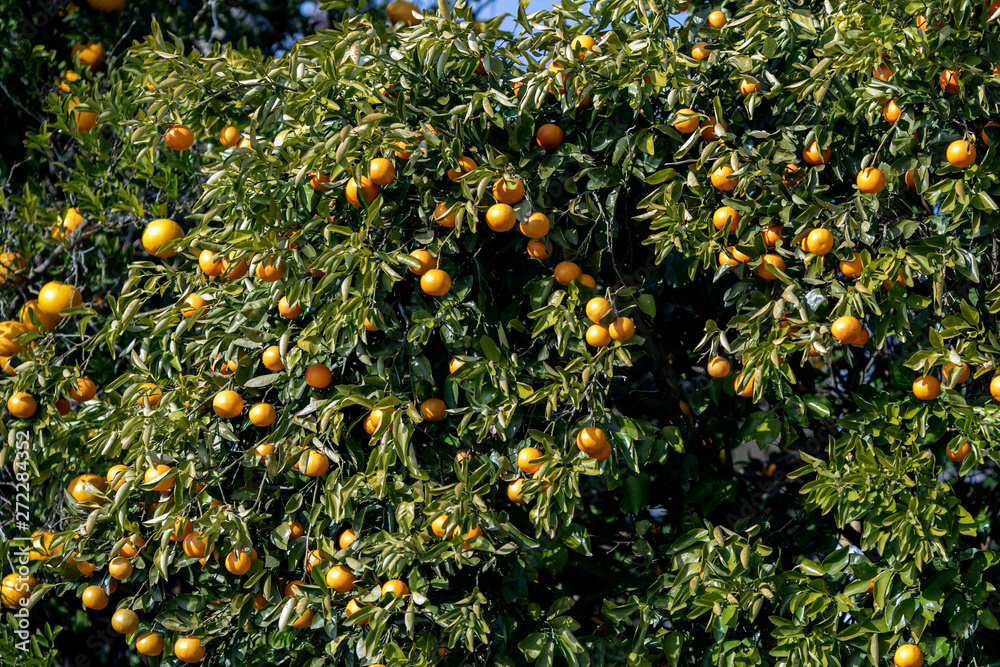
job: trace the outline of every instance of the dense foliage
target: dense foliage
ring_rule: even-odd
[[[996,664],[995,528],[997,360],[996,152],[1000,50],[993,8],[961,2],[928,4],[751,2],[740,7],[694,6],[619,0],[580,7],[566,0],[549,11],[518,15],[513,33],[461,4],[416,16],[400,2],[381,8],[325,7],[330,24],[275,56],[273,40],[234,45],[150,19],[148,36],[47,93],[44,122],[26,136],[26,177],[4,193],[0,343],[5,413],[4,482],[13,484],[19,451],[30,469],[30,528],[4,522],[5,538],[34,533],[32,618],[71,628],[114,626],[104,660],[150,654],[152,664],[538,665],[863,664],[921,667],[904,644],[917,644],[930,662]],[[54,633],[37,633],[36,664],[52,664]],[[110,31],[123,14],[86,15]],[[0,648],[15,650],[7,625]]]

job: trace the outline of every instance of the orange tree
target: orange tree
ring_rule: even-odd
[[[29,181],[7,197],[3,347],[7,404],[5,467],[22,451],[31,473],[32,597],[5,590],[5,602],[54,619],[83,604],[86,622],[115,628],[115,649],[167,664],[659,664],[861,663],[996,662],[993,429],[999,400],[994,190],[997,5],[923,4],[752,2],[741,7],[695,6],[678,22],[678,5],[619,0],[583,10],[568,2],[518,22],[513,34],[459,6],[416,15],[401,2],[353,16],[304,39],[279,58],[225,45],[200,54],[153,23],[151,34],[112,62],[106,76],[48,96],[49,121],[27,138],[36,165],[61,174],[48,190]]]

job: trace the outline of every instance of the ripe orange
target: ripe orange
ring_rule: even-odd
[[[531,239],[540,239],[547,235],[550,229],[550,222],[548,217],[544,213],[536,212],[528,216],[526,220],[520,224],[520,230],[523,235]]]
[[[0,354],[8,357],[16,355],[22,352],[23,348],[22,344],[14,339],[27,332],[27,328],[22,323],[13,321],[7,321],[5,322],[0,322]]]
[[[373,158],[369,165],[369,176],[374,185],[381,186],[387,185],[394,180],[396,173],[395,166],[390,160],[383,158]]]
[[[438,398],[430,398],[425,400],[421,403],[420,410],[422,416],[424,420],[432,422],[438,422],[443,420],[446,415],[446,405],[444,401]]]
[[[339,536],[338,541],[338,545],[340,549],[347,549],[356,539],[356,534],[354,530],[350,528],[346,528]]]
[[[910,644],[904,644],[895,651],[893,659],[896,667],[921,667],[924,663],[924,657],[923,653],[916,645]]]
[[[738,178],[732,177],[734,171],[730,165],[726,164],[721,166],[714,171],[711,176],[711,183],[718,190],[726,192],[732,191],[738,185]]]
[[[490,206],[486,213],[486,220],[488,225],[493,231],[500,232],[505,232],[511,230],[516,223],[516,217],[514,211],[508,204],[499,203]]]
[[[7,409],[14,418],[27,419],[33,416],[37,409],[37,403],[33,396],[25,392],[16,392],[9,397],[7,403]]]
[[[991,381],[989,386],[989,390],[991,395],[995,400],[1000,401],[1000,375],[996,375]]]
[[[744,375],[741,371],[736,377],[734,381],[734,390],[738,396],[745,397],[752,397],[755,383],[754,377],[752,374],[744,383]]]
[[[307,609],[292,622],[289,625],[294,628],[303,629],[310,627],[314,618],[314,611]]]
[[[174,648],[174,655],[183,662],[192,663],[202,660],[206,654],[206,650],[199,638],[188,636],[179,638],[175,641]]]
[[[586,315],[593,323],[598,324],[612,311],[612,304],[606,299],[602,297],[594,297],[589,300],[585,307],[585,311]]]
[[[214,396],[212,404],[214,412],[219,416],[226,419],[230,419],[234,418],[240,414],[243,408],[243,400],[237,392],[230,390],[222,390]]]
[[[798,170],[797,166],[793,164],[787,164],[782,176],[782,183],[787,186],[793,186],[802,178],[802,174],[797,174]]]
[[[448,522],[451,521],[451,517],[446,514],[439,514],[431,523],[431,532],[440,537],[444,537],[448,530]],[[456,531],[452,530],[452,535],[454,535]]]
[[[418,24],[421,20],[421,10],[416,6],[406,0],[394,0],[386,5],[386,13],[391,23],[394,24],[402,23],[406,26],[413,26]]]
[[[131,562],[128,558],[121,556],[117,556],[109,562],[108,566],[109,574],[114,578],[120,581],[126,580],[133,573],[133,566]]]
[[[116,491],[122,487],[126,481],[125,473],[127,473],[129,469],[127,465],[118,464],[111,467],[106,474],[105,479],[112,491]]]
[[[109,601],[108,595],[101,586],[91,585],[84,589],[82,596],[82,602],[84,607],[90,609],[99,611],[105,608]]]
[[[518,451],[516,459],[516,463],[519,469],[528,474],[533,474],[541,468],[542,464],[534,461],[544,456],[542,452],[536,448],[532,447],[525,447]]]
[[[186,535],[182,542],[182,547],[185,554],[192,558],[200,559],[205,557],[207,546],[207,541],[203,539],[201,531],[195,531]]]
[[[271,425],[276,421],[276,412],[273,406],[268,403],[256,403],[250,410],[248,414],[249,421],[255,426],[264,428]]]
[[[567,286],[575,280],[581,275],[580,267],[575,263],[567,261],[563,261],[556,265],[554,272],[555,280],[562,285]]]
[[[113,614],[111,622],[114,630],[122,634],[130,634],[136,631],[139,626],[139,619],[134,611],[127,609],[119,609]]]
[[[87,378],[77,378],[75,386],[71,385],[68,391],[71,399],[80,402],[85,402],[90,400],[95,397],[97,391],[96,384]]]
[[[309,184],[315,190],[323,193],[328,192],[334,188],[326,184],[330,182],[330,177],[325,174],[314,174],[310,179]]]
[[[538,128],[535,136],[536,142],[541,148],[548,150],[554,150],[560,147],[564,140],[564,132],[560,127],[552,123],[547,123]]]
[[[620,342],[624,342],[630,339],[635,334],[635,327],[633,321],[627,317],[619,317],[608,326],[608,331],[612,339]]]
[[[358,612],[362,610],[362,606],[357,601],[357,599],[351,599],[347,604],[345,608],[345,614],[348,619]],[[369,619],[365,619],[357,622],[357,625],[365,625],[369,623]],[[365,606],[370,606],[370,603],[365,603]]]
[[[807,251],[817,255],[823,255],[827,254],[832,250],[834,243],[834,237],[826,228],[816,228],[809,233],[805,240],[805,248]]]
[[[96,503],[103,504],[104,500],[99,496],[92,493],[86,488],[88,484],[93,487],[100,493],[104,494],[107,490],[107,483],[105,478],[99,475],[85,474],[73,478],[68,485],[67,491],[78,503]]]
[[[872,73],[874,77],[884,81],[890,77],[892,73],[892,69],[885,63],[881,63],[872,67]]]
[[[728,229],[729,233],[737,231],[741,216],[739,212],[731,207],[727,206],[723,206],[715,210],[712,220],[714,227],[718,230],[724,229],[728,225]]]
[[[354,574],[344,565],[335,565],[328,570],[325,579],[327,586],[339,593],[348,593],[353,589],[356,578]]]
[[[412,155],[412,151],[406,149],[410,148],[407,143],[403,141],[398,141],[393,144],[398,149],[394,151],[398,159],[404,160],[408,160]]]
[[[508,176],[503,176],[493,183],[492,191],[494,198],[500,203],[512,205],[522,200],[524,195],[524,186],[522,181],[516,177]],[[508,178],[512,184],[514,185],[508,185]]]
[[[597,452],[608,445],[607,437],[603,430],[596,427],[591,426],[581,429],[576,436],[576,445],[579,450],[589,455]]]
[[[301,315],[303,311],[299,304],[292,305],[288,302],[287,298],[283,296],[280,300],[278,306],[279,315],[286,319],[294,319]]]
[[[960,384],[966,382],[969,378],[971,374],[971,369],[969,364],[963,362],[961,370],[953,373],[953,369],[957,368],[955,364],[948,362],[943,366],[943,376],[947,379],[953,379],[955,384]]]
[[[990,142],[989,137],[987,130],[992,127],[1000,127],[1000,123],[996,121],[988,121],[984,127],[981,133],[981,137],[984,143],[988,146]],[[994,133],[997,131],[993,131]]]
[[[312,387],[322,389],[328,386],[332,380],[332,374],[329,368],[322,364],[316,363],[308,366],[305,372],[304,378],[307,384]]]
[[[365,205],[369,204],[374,201],[378,193],[378,187],[372,180],[364,176],[360,176],[360,189]],[[345,196],[349,204],[356,207],[362,206],[362,202],[358,197],[359,187],[358,182],[353,177],[348,180],[345,189]]]
[[[422,291],[431,296],[444,296],[450,291],[452,282],[449,274],[441,269],[430,269],[420,277],[420,286]]]
[[[281,359],[280,353],[280,349],[277,345],[273,345],[266,348],[262,354],[262,364],[269,370],[276,372],[280,371],[284,369],[284,365]]]
[[[830,146],[821,151],[817,142],[813,140],[802,152],[802,157],[805,162],[812,166],[816,166],[828,163],[833,155]]]
[[[77,131],[84,133],[88,132],[96,126],[99,113],[87,111],[74,111],[75,107],[81,103],[78,97],[74,96],[68,104],[68,110],[73,116]]]
[[[298,520],[289,520],[286,524],[289,528],[290,539],[297,539],[302,537],[305,533],[304,527]],[[292,589],[292,584],[297,582],[293,582],[285,587],[285,598],[292,594],[288,591]],[[304,583],[300,581],[296,583]]]
[[[914,169],[911,168],[906,171],[904,175],[904,184],[911,189],[916,189],[915,176]]]
[[[173,469],[169,466],[165,464],[156,464],[146,469],[144,476],[144,484],[149,484],[163,475],[170,473]],[[158,492],[167,492],[171,491],[174,485],[174,477],[167,477],[156,484],[152,490]]]
[[[211,277],[222,275],[223,269],[223,260],[220,255],[216,260],[216,252],[208,249],[203,249],[199,255],[199,267],[203,273]]]
[[[237,575],[242,575],[247,573],[252,566],[253,562],[248,552],[244,551],[232,551],[225,557],[224,564],[225,568],[231,573]]]
[[[275,451],[275,446],[266,442],[259,442],[254,449],[254,453],[260,457],[260,463],[265,463],[267,455]]]
[[[686,108],[682,108],[675,113],[673,126],[679,133],[688,134],[692,133],[698,129],[700,125],[700,121],[699,114],[691,109]]]
[[[586,343],[594,347],[603,347],[609,345],[612,339],[608,328],[599,324],[592,324],[587,330],[585,334]]]
[[[325,475],[329,469],[329,460],[327,456],[316,450],[307,450],[303,455],[299,462],[300,470],[306,475],[310,477],[319,477]]]
[[[135,644],[135,648],[141,655],[154,656],[161,654],[164,647],[164,643],[162,635],[154,632],[144,632],[137,637]]]
[[[960,87],[960,82],[958,76],[959,70],[944,69],[939,76],[939,87],[947,94],[958,94]]]
[[[416,249],[408,254],[420,263],[419,269],[411,266],[407,269],[412,273],[421,276],[433,269],[437,268],[437,263],[436,259],[430,252],[425,249]]]
[[[12,573],[5,576],[0,584],[0,590],[2,590],[2,602],[4,606],[11,608],[20,608],[26,606],[29,599],[37,584],[35,577],[31,575],[21,575]]]
[[[596,42],[590,35],[579,35],[571,40],[570,46],[575,52],[579,52],[579,59],[584,60],[592,52],[596,51]]]
[[[187,536],[191,534],[193,530],[193,526],[191,522],[183,517],[180,516],[176,517],[173,525],[171,534],[169,540],[183,543]]]
[[[194,138],[193,134],[189,128],[182,124],[174,124],[167,129],[164,135],[164,141],[167,147],[173,150],[180,151],[184,151],[190,149],[194,142]]]
[[[522,492],[523,479],[516,479],[508,484],[507,491],[508,500],[518,504],[524,504],[525,502]]]
[[[881,170],[871,167],[867,167],[857,174],[856,182],[859,189],[862,193],[871,194],[876,194],[880,192],[884,189],[886,182],[885,176]]]
[[[959,139],[951,142],[947,147],[946,158],[951,165],[958,168],[966,168],[970,166],[975,162],[976,156],[976,150],[973,144],[963,139]]]
[[[912,387],[914,396],[922,400],[932,400],[938,397],[941,392],[940,382],[933,376],[924,375],[917,378],[913,383]]]
[[[98,71],[105,63],[105,54],[102,43],[90,43],[84,44],[78,41],[73,47],[71,51],[71,60],[79,56],[79,63],[94,72]]]
[[[836,319],[831,326],[830,330],[833,337],[843,344],[849,344],[861,334],[863,328],[859,320],[852,316],[841,316]]]
[[[463,156],[456,161],[456,169],[449,168],[446,173],[448,178],[453,182],[461,179],[477,167],[476,163],[470,156]]]
[[[132,535],[126,543],[120,549],[119,554],[127,558],[131,558],[138,554],[138,551],[142,549],[145,545],[145,539],[139,535]]]
[[[720,10],[713,10],[708,17],[708,24],[713,28],[720,29],[727,24],[728,20],[724,12]]]
[[[718,124],[722,126],[724,131],[728,131],[728,125],[724,120],[719,122],[715,116],[712,116],[700,122],[701,134],[702,138],[708,141],[714,141],[718,140],[718,135],[716,134],[715,127]]]
[[[190,318],[196,315],[200,309],[206,308],[209,304],[209,302],[197,294],[190,294],[185,299],[186,307],[181,307],[181,314],[186,318]]]
[[[898,119],[901,116],[902,110],[898,105],[897,101],[895,99],[887,101],[883,106],[883,116],[888,123],[894,124]]]
[[[548,259],[552,253],[552,243],[538,239],[531,239],[526,246],[526,251],[529,256],[535,259],[542,260]]]
[[[243,277],[247,272],[249,267],[245,258],[241,258],[238,263],[233,263],[236,255],[235,252],[229,252],[223,261],[222,266],[222,271],[224,279],[228,281],[237,280]]]
[[[774,247],[778,241],[784,241],[783,232],[783,225],[778,224],[769,226],[763,229],[761,232],[765,245],[769,247]]]
[[[750,257],[733,246],[729,246],[725,251],[719,251],[718,260],[720,266],[725,265],[735,266],[749,261]]]
[[[744,78],[740,80],[739,88],[739,92],[742,96],[746,97],[756,92],[760,92],[762,89],[761,83],[757,82],[752,82]]]
[[[959,463],[963,462],[971,452],[971,447],[970,443],[966,441],[961,444],[957,450],[952,450],[946,447],[946,451],[945,451],[947,458],[954,462]]]
[[[854,252],[852,260],[839,260],[839,270],[845,277],[856,278],[862,274],[864,268],[860,253]]]
[[[221,129],[219,136],[220,144],[225,147],[229,147],[236,146],[239,142],[241,138],[240,131],[235,126],[227,125]]]
[[[435,207],[433,216],[435,221],[443,227],[452,228],[456,227],[457,210],[457,206],[452,207],[443,202],[439,202]]]
[[[23,282],[23,276],[15,275],[27,271],[27,262],[23,255],[19,253],[11,251],[5,251],[0,254],[0,283],[4,282],[8,276],[13,276],[15,282]]]
[[[405,583],[398,579],[390,579],[381,586],[380,596],[384,597],[388,594],[398,597],[405,597],[409,595],[409,589]]]
[[[38,307],[45,313],[52,315],[58,315],[64,310],[72,307],[76,307],[82,304],[82,298],[79,291],[74,286],[54,281],[45,284],[39,292],[37,298]]]
[[[730,363],[724,358],[716,356],[710,360],[707,366],[707,370],[709,375],[714,378],[725,378],[730,374],[731,368]]]
[[[465,362],[455,357],[450,360],[449,365],[449,374],[453,374],[457,372],[463,365],[464,367]]]
[[[282,279],[283,275],[283,270],[280,264],[279,258],[271,257],[257,263],[255,270],[256,277],[264,282],[275,282]]]
[[[710,51],[706,42],[700,41],[693,45],[691,52],[691,57],[695,60],[700,61],[709,57]]]
[[[758,275],[762,278],[769,281],[777,280],[778,276],[769,270],[770,266],[784,272],[786,268],[785,260],[780,256],[772,253],[767,253],[761,259],[761,263],[757,269]]]

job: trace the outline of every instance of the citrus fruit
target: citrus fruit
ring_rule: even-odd
[[[740,213],[731,207],[727,206],[723,206],[715,210],[712,218],[714,227],[718,230],[722,230],[728,225],[728,232],[736,232],[741,218]]]
[[[232,147],[237,145],[241,138],[240,131],[235,126],[227,125],[220,130],[219,137],[220,144],[225,147]]]
[[[546,150],[554,150],[560,147],[564,140],[564,132],[560,127],[552,123],[547,123],[538,128],[535,135],[536,143],[542,148]]]
[[[955,450],[950,449],[946,447],[946,455],[948,459],[954,462],[959,463],[963,462],[971,452],[971,446],[968,441],[964,442]]]
[[[845,276],[851,278],[858,278],[862,273],[864,267],[859,253],[855,252],[851,260],[839,260],[839,271]]]
[[[164,142],[168,148],[178,151],[185,151],[191,148],[194,142],[194,135],[188,127],[182,124],[174,124],[167,129],[164,135]]]
[[[966,382],[969,378],[971,374],[971,369],[969,364],[963,362],[961,370],[956,372],[952,372],[957,368],[955,364],[949,362],[944,365],[942,373],[946,379],[953,379],[955,384],[960,384]]]
[[[537,459],[542,457],[543,453],[535,447],[525,447],[518,451],[516,462],[519,469],[528,474],[532,474],[541,468],[541,463],[533,462]]]
[[[886,182],[884,174],[878,168],[868,167],[858,173],[856,180],[857,185],[860,191],[867,194],[876,194],[880,192],[884,189]]]
[[[736,377],[734,381],[734,390],[738,396],[745,397],[750,397],[753,395],[754,385],[754,376],[752,375],[744,382],[744,375],[741,371]]]
[[[579,266],[573,262],[563,261],[556,265],[554,272],[555,281],[562,285],[567,286],[577,279],[582,273]]]
[[[708,17],[708,24],[713,28],[720,29],[726,25],[728,21],[724,12],[720,10],[713,10]]]
[[[516,223],[516,217],[514,211],[508,204],[500,203],[490,206],[486,213],[486,220],[487,224],[493,231],[500,232],[506,232],[513,228]]]
[[[933,376],[923,375],[915,379],[912,386],[914,396],[922,400],[932,400],[938,397],[941,392],[940,382]]]
[[[758,82],[752,82],[744,78],[740,80],[739,88],[739,92],[742,96],[746,97],[756,92],[760,92],[762,89],[762,85]]]
[[[444,227],[453,228],[456,226],[457,211],[454,207],[451,207],[443,202],[436,204],[433,215],[435,222]]]
[[[300,470],[306,475],[310,477],[318,477],[326,474],[329,469],[329,458],[317,450],[308,450],[303,455],[299,462]]]
[[[99,611],[105,608],[109,601],[108,595],[101,586],[91,585],[84,589],[82,596],[82,602],[85,608]]]
[[[461,179],[477,167],[476,163],[470,156],[463,156],[456,161],[456,169],[449,168],[446,173],[447,177],[454,182]]]
[[[726,164],[719,167],[711,174],[711,184],[717,189],[725,192],[732,191],[738,183],[738,179],[732,176],[734,171],[730,165]]]
[[[395,166],[391,161],[384,158],[373,158],[369,165],[369,176],[372,182],[377,186],[382,186],[387,185],[394,180],[396,173]]]
[[[772,267],[784,273],[786,266],[785,261],[781,256],[771,253],[761,256],[761,262],[757,269],[758,275],[762,278],[769,281],[777,280],[778,276],[769,269]]]
[[[516,177],[504,176],[495,181],[492,188],[493,195],[497,202],[510,205],[515,204],[523,199],[524,195],[524,186],[522,181]]]
[[[446,405],[444,401],[438,398],[430,398],[423,401],[420,406],[420,411],[424,420],[432,422],[442,421],[446,415]]]
[[[632,320],[627,317],[619,317],[608,326],[608,331],[612,339],[621,342],[629,340],[635,334],[635,326]]]
[[[170,466],[161,463],[152,466],[146,469],[143,479],[145,484],[150,484],[162,476],[168,474],[173,470]],[[170,476],[163,479],[156,483],[152,490],[158,492],[167,492],[171,491],[174,485],[174,477]]]
[[[433,269],[437,269],[437,260],[430,252],[425,249],[416,249],[408,254],[419,263],[419,267],[408,266],[408,270],[412,273],[421,276]]]
[[[316,363],[308,366],[305,372],[304,378],[307,384],[312,387],[321,389],[327,387],[332,380],[332,374],[329,368],[322,364]]]
[[[897,648],[892,659],[897,667],[921,667],[924,663],[924,657],[923,653],[916,645],[910,644],[904,644]]]
[[[612,338],[607,327],[599,324],[592,324],[587,330],[585,334],[586,343],[594,347],[603,347],[611,344]]]
[[[112,617],[111,623],[114,630],[122,634],[130,634],[136,631],[139,626],[139,619],[137,615],[134,611],[127,609],[118,609]]]
[[[897,100],[892,99],[887,102],[883,105],[883,116],[888,123],[893,124],[901,117],[902,110],[898,105]]]
[[[963,139],[959,139],[951,142],[947,147],[946,158],[951,165],[957,168],[966,168],[974,163],[976,158],[976,149],[971,143]]]
[[[409,594],[409,590],[406,584],[402,581],[398,579],[390,579],[384,583],[381,587],[380,595],[383,597],[389,594],[398,597],[405,597]]]
[[[805,162],[812,166],[816,166],[828,163],[832,156],[832,151],[829,146],[821,151],[817,142],[813,140],[802,152],[802,157]]]
[[[540,239],[548,234],[550,227],[550,222],[548,217],[544,213],[536,212],[528,216],[526,220],[520,224],[520,230],[523,235],[531,239]]]
[[[370,178],[361,175],[359,182],[353,177],[349,179],[345,187],[345,196],[349,204],[356,207],[365,206],[374,201],[378,193],[378,187]],[[360,181],[360,191],[364,201],[359,198],[359,183]]]
[[[175,641],[173,649],[175,655],[181,662],[192,663],[197,662],[203,659],[207,651],[199,638],[188,636],[179,638]]]
[[[37,302],[39,308],[45,313],[52,315],[59,315],[63,310],[81,305],[82,301],[81,295],[74,286],[54,281],[45,284],[38,293]]]
[[[280,349],[277,345],[273,345],[266,348],[262,354],[262,364],[269,370],[276,372],[284,370],[284,365],[281,359]]]
[[[682,108],[675,113],[673,127],[679,132],[683,134],[688,134],[692,133],[698,129],[700,125],[700,119],[698,114],[691,109],[686,108]]]
[[[105,501],[99,496],[95,495],[86,488],[88,484],[100,493],[105,493],[107,489],[107,483],[105,478],[98,475],[87,474],[74,477],[67,486],[67,491],[77,502],[84,503],[102,503]]]
[[[430,269],[420,277],[420,286],[422,291],[428,295],[440,297],[445,295],[450,291],[452,282],[449,274],[440,269]]]
[[[212,404],[214,412],[219,416],[223,418],[230,419],[237,416],[241,413],[243,406],[243,401],[237,392],[230,390],[224,390],[219,392],[214,396]]]
[[[6,405],[8,410],[13,417],[23,419],[27,419],[33,416],[37,409],[37,403],[33,396],[25,392],[16,392],[9,397]]]
[[[729,362],[724,358],[716,356],[710,360],[707,366],[707,370],[709,375],[714,378],[726,378],[730,373],[731,368]]]
[[[805,240],[805,248],[807,251],[817,255],[823,255],[827,254],[832,250],[834,243],[834,237],[826,228],[818,228],[810,231]]]
[[[301,315],[303,311],[301,307],[298,303],[292,305],[288,302],[287,298],[283,296],[280,300],[278,306],[279,315],[286,319],[294,319]]]

